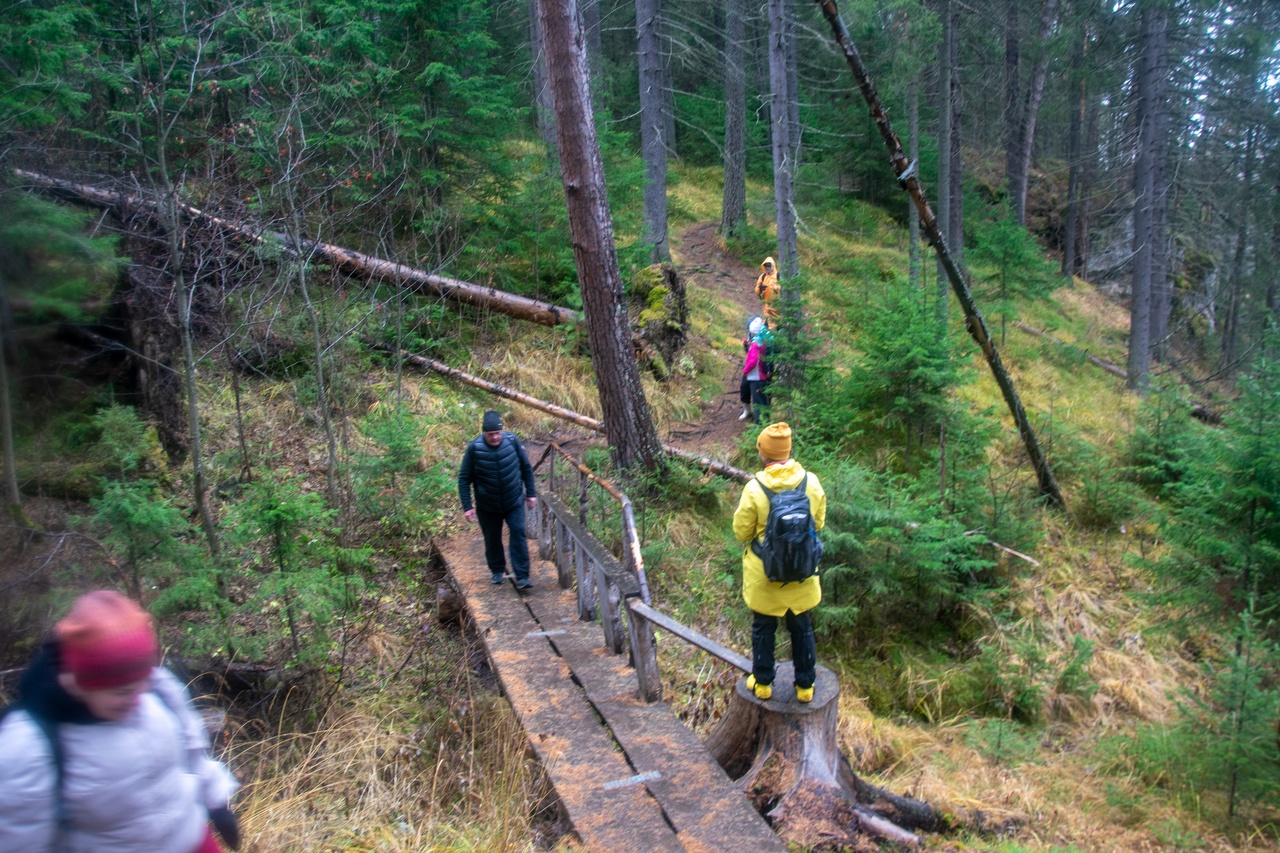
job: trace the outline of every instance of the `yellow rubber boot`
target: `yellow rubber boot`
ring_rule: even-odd
[[[746,684],[748,689],[752,691],[756,698],[763,700],[769,700],[772,695],[772,689],[771,685],[757,683],[754,675],[749,675]]]
[[[811,703],[814,697],[814,687],[803,688],[796,685],[796,697],[799,702],[804,703]]]

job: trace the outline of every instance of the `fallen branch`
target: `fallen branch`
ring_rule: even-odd
[[[292,257],[306,262],[323,261],[347,274],[365,279],[389,281],[401,286],[412,286],[455,302],[483,308],[546,326],[581,324],[581,312],[514,294],[427,272],[401,264],[330,244],[308,240],[296,242],[286,234],[252,226],[209,214],[191,205],[178,203],[178,210],[187,222],[201,224],[222,231],[235,239],[259,246],[278,244]],[[79,184],[15,168],[14,174],[31,185],[63,199],[111,211],[124,220],[126,213],[142,213],[152,218],[158,213],[159,203],[140,195],[131,195],[85,184]]]
[[[405,353],[401,355],[406,362],[427,371],[435,371],[455,380],[523,404],[604,435],[605,431],[602,422],[504,386],[469,374],[429,358]],[[672,445],[662,444],[663,451],[693,464],[698,467],[711,473],[744,482],[751,479],[751,473],[703,456],[699,456]],[[378,350],[394,353],[395,349],[388,345],[366,340],[366,345]]]
[[[1058,339],[1021,321],[1015,321],[1013,325],[1027,333],[1083,354],[1089,362],[1118,377],[1127,380],[1128,376],[1127,370],[1115,364],[1088,353],[1086,350]]]

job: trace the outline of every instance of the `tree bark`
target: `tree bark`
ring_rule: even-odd
[[[808,847],[818,839],[835,846],[863,849],[871,838],[917,847],[921,839],[909,829],[943,830],[946,822],[926,803],[890,794],[857,778],[837,742],[839,682],[826,668],[819,666],[813,703],[801,704],[788,692],[794,677],[791,662],[779,664],[774,698],[762,702],[747,689],[745,677],[739,679],[723,717],[704,741],[708,751],[768,819],[779,836],[788,843]]]
[[[1085,24],[1080,23],[1071,60],[1071,71],[1068,90],[1071,94],[1067,157],[1068,165],[1067,202],[1064,227],[1061,270],[1064,276],[1073,277],[1082,273],[1081,254],[1077,235],[1083,221],[1082,172],[1085,167],[1083,162],[1083,129],[1087,98],[1087,82],[1083,72],[1084,48],[1086,36]]]
[[[938,156],[939,227],[942,234],[949,235],[951,185],[950,181],[951,129],[952,45],[954,38],[954,23],[953,0],[940,0],[941,39],[938,46],[938,110],[939,122],[937,148]],[[939,256],[936,271],[937,289],[936,314],[940,335],[945,337],[948,323],[949,303],[949,289],[946,270]]]
[[[725,237],[731,237],[739,233],[746,224],[745,155],[745,129],[746,117],[745,94],[745,28],[746,0],[725,0],[724,60],[725,124],[723,167],[724,180],[720,234]]]
[[[580,280],[592,362],[598,381],[604,423],[614,462],[623,471],[639,466],[651,472],[664,468],[661,445],[655,430],[630,339],[627,310],[613,236],[602,165],[592,111],[582,35],[576,24],[576,1],[537,0],[557,119],[557,139],[562,158],[562,173],[576,268]]]
[[[1158,118],[1160,90],[1157,76],[1162,65],[1160,54],[1163,17],[1155,0],[1146,0],[1140,10],[1141,34],[1138,67],[1135,74],[1136,84],[1135,122],[1137,133],[1133,182],[1133,266],[1131,282],[1130,327],[1128,362],[1129,386],[1137,390],[1146,390],[1151,350],[1152,258],[1156,236],[1153,229]]]
[[[794,152],[792,147],[791,104],[795,97],[790,87],[790,52],[795,49],[789,38],[790,34],[791,0],[768,0],[769,18],[770,118],[774,176],[775,210],[778,249],[776,261],[780,281],[794,277],[798,274],[797,237],[794,203]]]
[[[1049,41],[1056,23],[1057,0],[1044,0],[1036,46],[1037,56],[1020,114],[1019,145],[1014,166],[1018,177],[1017,184],[1019,192],[1013,199],[1018,223],[1024,226],[1026,222],[1026,206],[1039,110],[1043,96],[1050,58]]]
[[[961,262],[964,256],[963,163],[962,141],[963,107],[960,70],[959,37],[953,2],[951,12],[953,19],[948,44],[950,73],[948,102],[950,107],[950,119],[948,125],[949,143],[948,202],[949,211],[948,226],[945,235],[952,257]]]
[[[1012,205],[1016,222],[1020,225],[1024,224],[1024,210],[1020,209],[1018,200],[1025,198],[1024,178],[1018,167],[1018,159],[1022,144],[1022,134],[1025,129],[1022,119],[1021,109],[1020,64],[1019,0],[1006,0],[1005,29],[1004,76],[1005,90],[1003,115],[1006,182],[1008,196]]]
[[[644,242],[652,247],[650,262],[659,263],[670,260],[667,226],[667,142],[665,138],[663,65],[660,32],[660,0],[635,0],[641,135],[641,150],[645,173],[644,198]]]

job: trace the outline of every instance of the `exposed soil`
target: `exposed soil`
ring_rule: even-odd
[[[741,307],[740,318],[735,328],[723,330],[732,340],[744,337],[749,319],[760,314],[760,302],[753,289],[759,271],[758,263],[746,261],[727,253],[718,232],[719,222],[703,222],[691,226],[672,237],[672,258],[687,287],[697,287]],[[684,450],[718,459],[731,455],[742,433],[751,426],[750,422],[737,419],[741,411],[738,397],[743,354],[737,351],[725,355],[722,392],[703,407],[699,419],[672,426],[661,439]],[[603,444],[603,439],[576,426],[564,425],[545,435],[530,435],[524,440],[534,458],[547,442],[555,442],[571,453],[579,454],[585,446]]]
[[[695,284],[741,307],[741,318],[737,328],[726,332],[734,338],[745,336],[748,319],[760,313],[760,302],[753,289],[759,270],[758,265],[726,253],[716,221],[692,225],[673,239],[673,258],[687,284]],[[735,445],[740,435],[750,426],[750,422],[737,420],[741,410],[738,400],[742,361],[740,353],[727,366],[722,394],[702,411],[701,422],[673,431],[669,441],[683,448],[698,453],[715,455]]]

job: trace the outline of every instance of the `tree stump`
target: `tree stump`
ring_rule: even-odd
[[[805,705],[795,700],[793,664],[786,662],[779,664],[772,699],[760,701],[746,688],[746,676],[739,679],[724,715],[705,741],[709,752],[750,798],[783,840],[809,847],[878,851],[877,838],[914,846],[921,841],[910,829],[942,830],[946,822],[926,803],[888,793],[857,778],[837,743],[839,682],[825,667],[818,666],[814,701]]]

